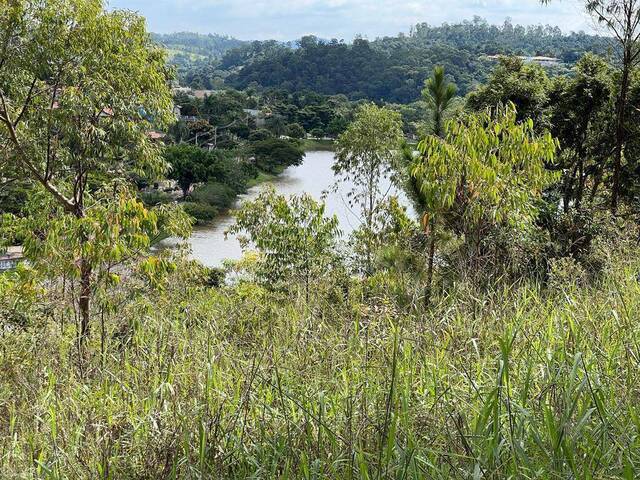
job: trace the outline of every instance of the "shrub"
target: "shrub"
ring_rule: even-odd
[[[196,225],[202,225],[212,221],[215,219],[219,212],[217,208],[213,206],[201,203],[186,202],[182,204],[182,205],[185,212],[196,220]]]
[[[236,197],[234,189],[227,185],[217,182],[210,182],[195,189],[195,190],[191,195],[191,200],[195,202],[215,207],[218,209],[227,209],[232,205]]]
[[[249,138],[250,141],[253,142],[266,140],[270,138],[273,138],[273,135],[269,130],[265,129],[259,129],[250,133]]]
[[[173,197],[167,193],[162,191],[156,190],[144,192],[140,193],[140,198],[144,204],[148,207],[167,204],[173,202]]]

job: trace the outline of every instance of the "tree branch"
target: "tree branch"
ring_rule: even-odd
[[[40,173],[34,164],[28,158],[19,140],[13,123],[10,117],[6,100],[4,94],[0,89],[0,102],[2,106],[2,113],[0,120],[8,129],[10,140],[14,145],[22,163],[31,173],[36,180],[56,199],[68,213],[74,213],[76,209],[74,203],[63,194],[52,184],[44,177]]]

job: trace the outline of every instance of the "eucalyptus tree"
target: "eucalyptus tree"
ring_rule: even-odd
[[[350,204],[358,208],[362,217],[362,226],[361,231],[364,248],[365,271],[368,275],[372,271],[376,216],[389,191],[383,191],[382,182],[385,177],[389,176],[399,153],[403,139],[401,116],[397,112],[371,104],[366,104],[361,107],[357,113],[354,121],[338,139],[336,149],[336,159],[332,169],[340,178],[339,182],[345,182],[352,185],[349,195]]]
[[[77,304],[80,315],[80,333],[82,340],[89,335],[91,299],[101,275],[97,270],[106,260],[120,261],[124,254],[145,250],[160,220],[127,196],[129,189],[118,186],[132,174],[158,175],[165,171],[160,149],[148,133],[153,129],[162,128],[172,117],[172,101],[164,52],[153,44],[146,31],[144,18],[128,11],[106,10],[102,0],[0,0],[0,149],[0,161],[22,177],[31,179],[47,196],[39,196],[52,220],[42,218],[36,235],[26,245],[28,255],[50,255],[64,262],[69,273],[80,282]],[[57,247],[68,247],[67,252],[57,252]],[[50,246],[42,243],[52,234]],[[110,219],[118,218],[120,223],[109,224]]]

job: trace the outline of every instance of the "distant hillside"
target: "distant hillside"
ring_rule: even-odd
[[[209,57],[219,58],[231,49],[240,47],[246,43],[230,37],[213,34],[206,35],[187,32],[180,32],[169,34],[152,34],[153,40],[162,45],[173,55],[177,55],[181,54],[189,56],[194,59],[201,59]]]
[[[425,79],[430,75],[434,66],[443,64],[448,75],[457,85],[461,94],[466,94],[478,83],[484,81],[495,63],[488,56],[498,54],[511,54],[525,56],[541,55],[558,59],[558,65],[552,67],[552,73],[563,74],[587,51],[608,55],[611,41],[604,37],[579,33],[563,34],[558,27],[514,25],[507,21],[501,26],[491,25],[477,17],[472,21],[434,27],[424,24],[416,25],[410,33],[373,40],[357,39],[351,43],[335,40],[325,41],[310,36],[303,38],[293,46],[272,41],[260,42],[243,42],[226,50],[219,60],[191,59],[190,63],[179,62],[181,83],[199,88],[218,88],[222,85],[243,89],[251,85],[280,88],[290,91],[310,90],[327,95],[343,94],[354,100],[364,98],[391,102],[406,103],[417,99]],[[201,49],[193,53],[203,54],[207,49]]]

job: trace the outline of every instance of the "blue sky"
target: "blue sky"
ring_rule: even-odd
[[[350,40],[357,34],[370,38],[387,35],[394,35],[401,31],[407,32],[412,24],[424,22],[434,25],[471,19],[475,14],[485,18],[491,23],[500,24],[509,16],[515,24],[546,24],[557,25],[565,31],[592,30],[593,24],[583,13],[580,0],[552,0],[548,6],[542,6],[538,0],[296,0],[109,0],[111,8],[124,8],[136,11],[147,17],[150,30],[162,33],[181,31],[225,34],[242,39],[264,39],[293,40],[307,34],[313,34],[323,38],[334,38]]]

